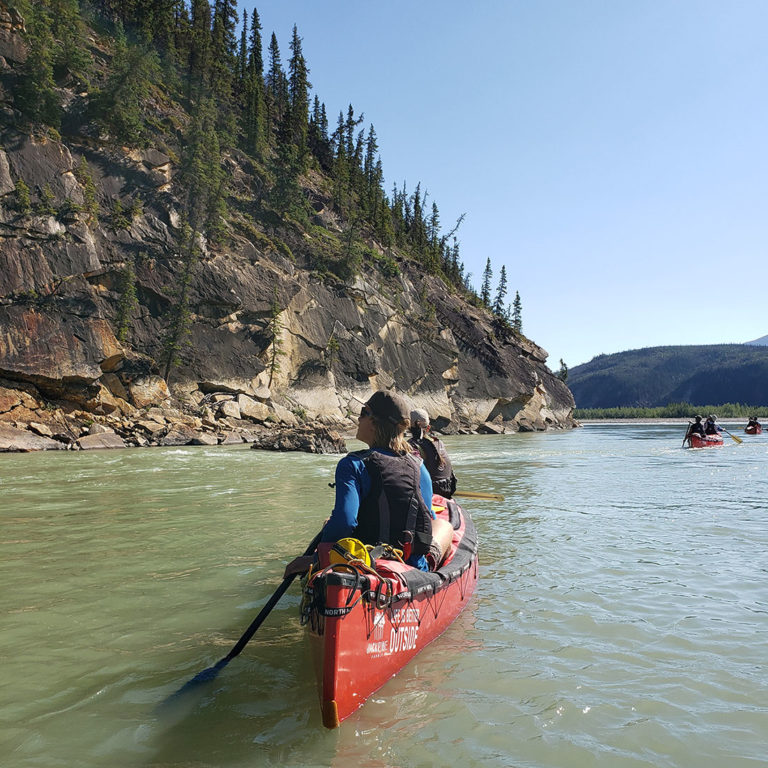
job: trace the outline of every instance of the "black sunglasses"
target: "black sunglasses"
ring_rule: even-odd
[[[366,406],[362,406],[360,413],[359,418],[371,416],[373,416],[373,414],[370,408]]]

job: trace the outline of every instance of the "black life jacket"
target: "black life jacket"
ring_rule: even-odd
[[[412,437],[408,443],[417,451],[424,461],[426,467],[432,479],[434,491],[448,498],[451,497],[456,488],[456,480],[452,469],[452,465],[444,446],[439,439],[424,436],[420,438]]]
[[[371,449],[357,452],[363,460],[371,480],[371,491],[361,502],[358,514],[358,522],[353,535],[367,544],[387,543],[403,549],[406,558],[426,554],[432,541],[432,528],[430,511],[421,495],[420,486],[420,460],[411,454],[393,456]]]

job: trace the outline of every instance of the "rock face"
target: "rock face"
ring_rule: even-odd
[[[114,148],[94,137],[61,139],[27,132],[3,89],[0,126],[0,423],[27,431],[31,422],[50,430],[54,440],[78,448],[94,445],[139,445],[247,441],[277,425],[295,427],[307,422],[349,430],[363,402],[375,389],[395,387],[430,413],[435,428],[444,432],[472,431],[482,424],[497,432],[571,427],[574,403],[569,389],[546,367],[546,352],[451,291],[392,250],[385,255],[399,268],[384,278],[372,260],[345,282],[316,268],[323,238],[288,224],[256,226],[232,205],[225,236],[219,244],[201,242],[203,256],[189,272],[187,333],[170,368],[164,339],[178,305],[179,288],[187,269],[179,243],[183,191],[178,180],[178,161],[167,147],[134,150]],[[224,157],[237,201],[257,199],[263,180],[245,157]],[[5,18],[0,0],[0,52],[11,71],[27,55],[14,19]],[[107,426],[115,437],[83,438],[93,422]],[[332,214],[317,217],[315,229],[339,227]],[[30,191],[27,205],[17,191],[20,181]],[[316,210],[329,211],[331,202],[320,198]],[[87,203],[89,190],[95,190],[97,207]],[[371,254],[385,252],[372,240]]]
[[[316,427],[305,426],[297,428],[282,427],[261,435],[252,444],[252,449],[260,449],[278,451],[298,451],[321,454],[331,454],[346,453],[346,443],[339,433],[322,426]]]

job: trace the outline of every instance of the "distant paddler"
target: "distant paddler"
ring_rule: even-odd
[[[683,445],[684,447],[686,442],[690,442],[692,435],[697,435],[704,439],[705,433],[705,428],[702,422],[703,417],[700,415],[696,415],[693,423],[689,422],[687,431],[683,441]]]
[[[745,433],[754,435],[762,433],[762,426],[759,421],[757,416],[751,416],[745,429]]]
[[[450,459],[442,441],[430,434],[431,430],[429,414],[425,409],[413,409],[410,415],[410,425],[411,437],[408,442],[414,452],[421,457],[432,480],[433,491],[447,498],[451,498],[456,491],[457,483]]]

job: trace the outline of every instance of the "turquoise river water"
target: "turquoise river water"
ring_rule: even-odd
[[[558,433],[447,438],[462,489],[504,494],[505,503],[464,499],[480,533],[480,582],[472,601],[451,628],[334,732],[322,728],[306,641],[298,620],[299,586],[294,584],[240,656],[173,714],[155,715],[156,706],[192,676],[226,654],[276,588],[285,563],[306,547],[330,510],[332,470],[338,457],[259,452],[243,447],[143,449],[99,452],[0,455],[0,764],[5,768],[259,768],[263,766],[402,768],[439,766],[749,768],[768,765],[768,435],[731,440],[718,449],[683,450],[681,424],[605,425]]]

